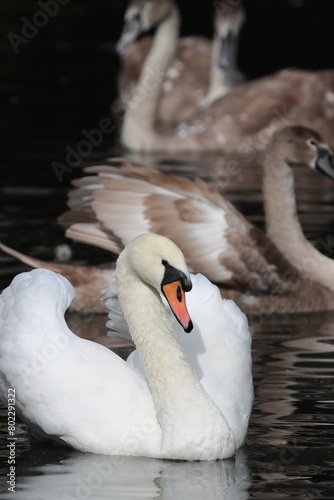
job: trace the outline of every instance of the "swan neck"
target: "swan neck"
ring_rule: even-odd
[[[154,128],[161,91],[166,72],[171,62],[177,47],[179,28],[179,13],[176,6],[172,5],[169,15],[159,25],[156,31],[151,49],[144,63],[140,78],[132,97],[128,104],[124,119],[122,134],[122,141],[125,146],[129,143],[131,148],[132,136],[137,136],[142,129],[146,136],[151,135],[155,138]]]
[[[291,237],[295,238],[297,232],[301,231],[300,225],[296,217],[297,210],[294,192],[294,179],[292,170],[285,160],[278,147],[275,151],[268,151],[264,159],[264,167],[263,190],[265,210],[266,231],[268,236],[277,244],[282,245],[281,239],[283,234],[287,234]]]
[[[204,99],[204,105],[206,106],[210,104],[215,100],[224,95],[228,91],[232,84],[232,74],[235,68],[234,60],[228,69],[220,67],[219,63],[219,59],[221,48],[221,41],[220,36],[216,34],[213,41],[212,48],[212,54],[210,72],[210,77],[209,86],[207,94]]]
[[[186,415],[188,411],[190,400],[196,407],[201,400],[206,405],[213,404],[204,391],[188,359],[185,355],[171,324],[168,313],[163,304],[159,294],[154,288],[144,282],[122,261],[120,256],[117,263],[117,278],[119,298],[124,316],[127,322],[130,333],[135,344],[148,380],[149,385],[155,405],[158,419],[163,427],[168,427],[170,421],[175,419],[186,420]]]
[[[293,168],[287,162],[281,149],[277,148],[269,148],[264,160],[264,180],[263,189],[265,209],[266,227],[267,234],[289,261],[297,268],[304,278],[314,281],[334,291],[334,261],[325,256],[311,245],[304,236],[303,231],[298,219],[295,192]]]

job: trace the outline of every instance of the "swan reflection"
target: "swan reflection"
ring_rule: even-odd
[[[76,452],[71,453],[69,457],[61,460],[57,463],[46,463],[40,466],[34,467],[34,476],[21,476],[17,484],[15,500],[68,500],[92,498],[96,500],[109,499],[117,500],[134,498],[149,499],[174,500],[179,498],[183,500],[198,498],[209,498],[213,500],[248,499],[249,477],[249,470],[247,466],[245,452],[241,448],[234,459],[206,462],[170,461],[158,460],[138,457],[108,456]],[[8,493],[0,497],[5,500],[13,498],[12,493]]]

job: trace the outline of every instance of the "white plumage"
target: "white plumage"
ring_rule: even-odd
[[[192,290],[187,293],[187,306],[195,328],[187,335],[171,313],[170,319],[177,334],[181,345],[195,370],[201,383],[208,394],[224,414],[232,429],[238,448],[245,440],[253,399],[251,348],[251,338],[246,317],[232,300],[227,300],[222,298],[218,287],[214,285],[202,274],[191,275]],[[129,341],[131,340],[118,300],[109,298],[105,303],[109,310],[107,326],[113,330],[109,335],[119,337]],[[145,377],[145,373],[137,351],[132,351],[126,362]],[[111,287],[104,291],[104,297],[114,297],[117,293],[117,287]]]
[[[78,337],[69,330],[64,319],[64,313],[73,297],[73,288],[65,278],[48,270],[40,269],[18,275],[1,296],[0,364],[1,396],[5,403],[8,389],[15,388],[17,412],[36,437],[54,439],[79,450],[105,454],[119,454],[160,458],[201,459],[207,460],[232,456],[245,437],[253,396],[251,373],[250,339],[246,320],[237,307],[225,304],[232,335],[226,346],[235,344],[238,358],[235,363],[224,353],[223,342],[216,342],[212,333],[207,340],[198,330],[202,325],[195,326],[194,347],[191,347],[192,362],[197,373],[196,357],[203,373],[201,386],[165,317],[165,309],[157,292],[164,276],[164,267],[160,261],[166,259],[182,275],[187,276],[183,255],[171,241],[157,235],[146,235],[137,238],[125,248],[118,260],[118,288],[132,336],[139,351],[149,382],[131,366],[105,347]],[[205,323],[219,320],[210,309]],[[205,316],[207,311],[205,302],[199,305]],[[210,363],[209,352],[218,357]],[[192,343],[192,332],[184,343]],[[217,330],[217,339],[225,332]],[[130,297],[137,296],[138,300],[133,302]],[[232,373],[240,368],[243,373]],[[212,304],[209,292],[208,303]]]

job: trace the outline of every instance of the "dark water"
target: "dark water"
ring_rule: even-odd
[[[18,424],[16,431],[16,494],[5,493],[6,485],[2,486],[0,498],[14,498],[27,500],[88,498],[101,499],[159,499],[189,498],[230,499],[334,498],[334,474],[334,407],[333,403],[334,365],[334,313],[282,317],[279,316],[252,322],[255,401],[246,444],[233,459],[214,462],[175,462],[140,458],[110,457],[79,453],[58,447],[33,441],[23,424]],[[1,432],[0,456],[3,474],[8,474],[8,455],[6,425],[7,412],[3,407],[1,417],[4,426]],[[94,319],[90,328],[94,329]],[[127,353],[123,348],[122,355]]]
[[[333,389],[334,313],[252,318],[255,401],[246,444],[234,459],[207,463],[199,462],[191,463],[83,454],[32,440],[24,424],[17,421],[15,451],[16,494],[7,491],[10,453],[7,437],[7,409],[0,407],[0,456],[1,472],[0,497],[27,500],[110,499],[238,499],[334,498],[334,412]],[[71,179],[81,176],[83,166],[120,153],[117,143],[117,121],[112,118],[115,127],[89,155],[83,155],[81,163],[59,179],[52,166],[55,161],[64,163],[68,146],[75,149],[84,136],[82,131],[98,128],[102,120],[110,117],[110,107],[116,97],[115,84],[119,63],[112,49],[120,31],[120,20],[124,7],[121,1],[97,2],[88,6],[83,3],[69,2],[52,21],[15,55],[6,38],[9,31],[20,33],[22,16],[32,17],[38,7],[31,0],[23,2],[2,2],[5,14],[2,25],[3,36],[0,47],[3,58],[2,68],[5,78],[1,88],[2,109],[1,130],[4,141],[0,169],[0,240],[20,251],[45,260],[55,260],[59,243],[67,243],[71,247],[73,263],[91,264],[109,261],[110,256],[107,252],[67,241],[55,219],[66,209],[66,198]],[[333,67],[332,1],[290,1],[267,2],[259,1],[248,2],[250,24],[246,27],[241,45],[241,67],[248,75],[254,77],[289,65],[313,68]],[[261,168],[258,160],[186,155],[182,157],[135,157],[152,167],[190,177],[200,175],[220,189],[255,223],[263,227],[261,187]],[[331,182],[301,168],[297,170],[297,193],[299,213],[305,233],[324,253],[333,257],[334,194]],[[108,345],[104,316],[82,316],[73,314],[68,317],[72,329],[81,335]],[[210,15],[201,2],[201,17],[191,1],[179,2],[185,14],[185,33],[198,32],[200,19],[204,34],[209,34]],[[8,285],[14,275],[26,268],[2,253],[0,259],[0,289]],[[125,358],[126,348],[118,351]]]

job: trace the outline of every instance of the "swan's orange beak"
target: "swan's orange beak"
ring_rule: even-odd
[[[193,324],[190,317],[189,313],[187,309],[185,297],[185,291],[183,290],[181,281],[174,281],[174,282],[166,284],[162,286],[162,290],[168,302],[170,307],[176,318],[186,332],[189,333],[193,328]]]

